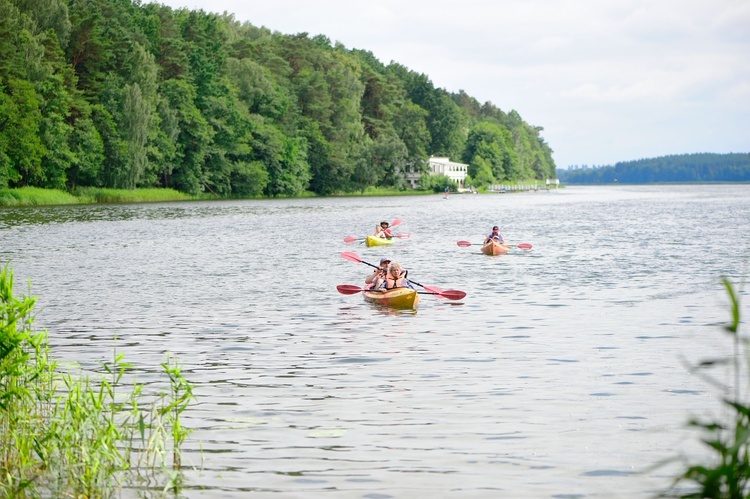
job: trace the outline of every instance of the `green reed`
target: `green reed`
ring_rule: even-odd
[[[166,188],[135,189],[131,190],[87,187],[77,189],[74,193],[82,202],[95,203],[116,203],[149,202],[178,201],[198,199],[195,197],[172,189]]]
[[[750,498],[750,397],[741,391],[742,369],[747,369],[746,381],[750,380],[750,339],[740,336],[739,327],[741,322],[740,305],[737,293],[729,280],[725,278],[723,282],[730,300],[731,320],[723,329],[731,336],[733,344],[733,354],[731,359],[707,359],[692,367],[693,371],[715,386],[720,387],[723,393],[722,401],[727,411],[724,417],[707,420],[694,418],[689,421],[690,426],[698,428],[702,435],[702,441],[708,449],[710,455],[709,462],[704,464],[694,464],[683,460],[684,470],[675,480],[672,487],[661,497],[701,498]],[[734,378],[733,388],[725,386],[707,372],[710,367],[729,364]],[[680,484],[687,486],[687,492],[679,492],[677,488]]]
[[[6,188],[0,189],[0,206],[29,206],[79,204],[110,203],[127,203],[150,202],[179,201],[214,198],[212,196],[193,196],[171,189],[163,188],[135,189],[131,190],[87,187],[75,189],[71,194],[60,190],[31,187],[23,187],[14,189]]]
[[[34,187],[23,187],[15,189],[5,188],[0,189],[0,206],[28,206],[51,205],[79,204],[80,200],[75,196],[63,191],[54,189],[46,189]]]
[[[146,394],[146,386],[134,380],[135,368],[115,351],[112,362],[103,364],[101,372],[94,375],[66,372],[50,359],[47,332],[35,332],[32,327],[35,298],[13,296],[13,274],[7,266],[0,271],[0,497],[111,497],[123,488],[137,489],[142,496],[151,491],[177,490],[181,483],[181,448],[191,431],[182,426],[180,417],[193,399],[192,388],[177,365],[168,359],[162,366],[168,380],[168,389],[152,394]]]

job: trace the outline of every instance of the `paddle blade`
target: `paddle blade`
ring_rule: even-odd
[[[407,234],[398,234],[393,237],[395,237],[403,239],[408,238],[410,238],[410,234],[406,233]]]
[[[439,296],[446,298],[450,300],[459,300],[463,299],[466,295],[466,293],[462,291],[458,290],[447,290],[439,292]]]
[[[400,225],[403,221],[403,219],[397,218],[399,219],[395,219],[390,225],[390,227],[394,227]]]
[[[532,244],[528,243],[521,243],[517,245],[518,248],[526,250],[532,249]]]
[[[344,237],[344,242],[349,243],[354,242],[360,240],[360,238],[350,236],[345,238]]]
[[[341,254],[342,258],[358,263],[362,263],[362,261],[360,257],[355,253],[351,252],[342,252]]]
[[[342,284],[341,285],[337,285],[337,289],[339,293],[347,295],[350,295],[358,293],[362,291],[363,291],[363,289],[354,285]]]
[[[457,244],[460,247],[468,247],[472,245],[473,244],[468,241],[458,241]]]

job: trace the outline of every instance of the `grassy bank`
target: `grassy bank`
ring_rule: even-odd
[[[30,206],[111,203],[137,203],[218,199],[224,199],[209,194],[194,196],[171,189],[162,188],[140,189],[131,190],[87,187],[77,189],[70,193],[61,190],[30,187],[24,187],[15,189],[5,188],[0,190],[0,206]],[[363,191],[334,193],[330,197],[365,197],[388,196],[413,196],[443,194],[430,190],[400,190],[376,187],[369,187]],[[296,197],[303,198],[318,197],[315,193],[307,191]],[[480,188],[479,193],[495,193],[484,188]],[[254,197],[248,199],[267,199],[263,197]],[[246,199],[231,197],[225,199]]]
[[[129,190],[86,187],[77,189],[72,194],[59,190],[29,187],[14,189],[0,189],[0,206],[30,206],[111,203],[133,203],[221,199],[211,195],[193,196],[171,189],[158,188]],[[401,191],[390,189],[371,187],[362,192],[337,193],[332,196],[337,197],[384,196],[398,196],[435,194],[430,191]],[[313,192],[306,192],[297,197],[303,198],[316,197]],[[250,199],[267,199],[255,197]],[[226,198],[230,199],[242,199],[240,198]]]
[[[31,187],[24,187],[15,189],[0,189],[0,206],[30,206],[53,205],[88,204],[99,203],[124,203],[178,201],[200,199],[199,197],[191,196],[172,189],[138,189],[132,190],[96,188],[80,188],[71,193],[60,190]]]
[[[78,204],[81,202],[77,197],[63,191],[30,187],[25,187],[16,189],[0,189],[0,206],[24,206],[47,205],[57,205]]]
[[[148,202],[183,201],[188,200],[200,199],[200,197],[193,196],[171,189],[158,188],[126,190],[122,189],[93,188],[88,187],[76,190],[74,195],[84,203],[115,203]]]

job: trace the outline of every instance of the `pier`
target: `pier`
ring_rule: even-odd
[[[488,190],[492,192],[502,193],[539,191],[542,190],[550,191],[554,186],[554,189],[559,188],[559,179],[546,179],[545,183],[541,184],[538,182],[527,184],[493,184],[488,187]]]

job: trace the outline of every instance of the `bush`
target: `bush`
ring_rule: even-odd
[[[419,184],[419,189],[422,190],[433,191],[437,193],[444,192],[447,186],[451,192],[457,192],[458,185],[447,176],[445,175],[432,175],[424,174],[420,177]]]

